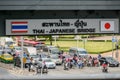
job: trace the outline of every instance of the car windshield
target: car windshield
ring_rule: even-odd
[[[58,59],[60,57],[56,56],[51,56],[52,59]]]
[[[45,59],[47,60],[43,60],[46,62],[53,62],[49,59]]]
[[[109,61],[114,62],[117,61],[111,57],[105,58]]]
[[[20,47],[18,47],[14,49],[18,50],[22,50],[21,49]]]
[[[87,52],[85,51],[78,51],[78,54],[87,54]]]
[[[11,45],[15,43],[10,41],[5,43],[8,45]]]
[[[30,55],[30,57],[34,58],[38,58],[40,56],[34,55]]]
[[[40,44],[36,44],[38,45],[34,46],[38,49],[43,49],[44,45]]]
[[[39,55],[42,57],[40,58],[47,58],[47,55],[43,54]]]
[[[11,58],[11,55],[6,55],[3,57],[7,58]]]
[[[58,48],[52,48],[51,51],[52,54],[58,54],[60,52]]]

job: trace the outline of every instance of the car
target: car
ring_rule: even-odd
[[[60,65],[62,64],[62,59],[59,58],[59,55],[55,54],[51,55],[50,56],[51,60],[57,64]]]
[[[42,50],[45,45],[43,44],[38,44],[34,46],[37,50]]]
[[[13,52],[17,55],[21,54],[22,50],[21,47],[17,46],[15,46]]]
[[[0,48],[0,55],[1,57],[2,53],[4,53],[3,47],[1,45]]]
[[[33,59],[32,63],[36,63],[40,58],[39,55],[29,55],[29,57]]]
[[[37,55],[37,51],[35,47],[27,46],[28,47],[23,47],[23,51],[28,55]]]
[[[65,61],[72,60],[73,60],[73,56],[71,56],[67,54],[68,55],[64,55],[63,57]]]
[[[48,45],[50,46],[44,46],[43,49],[43,53],[47,55],[56,54],[60,54],[62,52],[59,50],[60,49],[54,46]]]
[[[76,56],[74,55],[84,57],[88,57],[88,52],[83,48],[71,47],[69,50],[69,54],[72,56]]]
[[[56,67],[55,61],[54,63],[50,58],[42,58],[42,60],[38,63],[43,63],[41,64],[45,63],[48,69],[49,68],[55,69]]]
[[[38,53],[40,59],[41,57],[41,59],[44,58],[48,58],[49,56],[43,53]]]
[[[36,48],[38,54],[39,53],[43,51],[43,46],[44,48],[45,44],[36,44],[34,47]]]
[[[8,47],[4,47],[4,49],[3,49],[5,53],[8,53],[12,55],[12,50]]]
[[[49,68],[54,68],[55,70],[56,66],[55,61],[54,63],[51,59],[47,58],[45,59],[44,57],[43,62],[45,62],[45,63],[48,69]]]
[[[13,61],[13,56],[8,53],[3,53],[0,58],[0,61],[3,62],[8,63],[12,63]]]
[[[3,53],[3,51],[0,51],[0,58]]]
[[[119,62],[112,57],[101,57],[99,60],[101,66],[103,63],[103,62],[107,62],[109,67],[119,67]]]
[[[0,51],[3,51],[3,47],[1,45],[0,47]]]

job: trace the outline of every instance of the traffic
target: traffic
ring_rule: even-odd
[[[54,71],[56,69],[62,67],[60,68],[64,70],[77,69],[84,69],[84,67],[98,67],[102,66],[103,68],[103,72],[109,72],[108,68],[106,67],[119,67],[119,62],[113,58],[111,57],[103,57],[99,54],[98,56],[94,57],[93,57],[88,53],[86,49],[74,47],[70,47],[68,52],[66,52],[62,50],[61,51],[58,47],[50,45],[47,45],[43,42],[35,41],[31,40],[27,40],[25,39],[23,43],[24,43],[23,50],[23,54],[22,56],[21,40],[18,40],[18,42],[13,41],[12,38],[6,38],[10,40],[5,40],[3,41],[1,40],[3,44],[1,44],[0,49],[0,62],[7,64],[9,64],[9,63],[14,65],[14,67],[18,67],[21,68],[21,61],[23,61],[23,66],[26,70],[27,68],[29,72],[32,71],[36,71],[38,73],[42,71],[44,73],[48,73],[49,69],[52,69]],[[22,58],[23,55],[23,60]],[[107,70],[104,70],[105,69]]]

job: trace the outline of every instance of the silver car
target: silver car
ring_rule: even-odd
[[[55,55],[50,55],[51,60],[54,62],[56,63],[54,64],[60,64],[61,66],[62,62],[62,59],[59,58],[59,56],[54,54]]]
[[[54,63],[50,58],[43,58],[42,61],[42,63],[45,63],[47,67],[47,68],[51,68],[55,69],[56,67],[55,61]]]

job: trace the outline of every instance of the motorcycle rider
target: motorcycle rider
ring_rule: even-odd
[[[108,67],[107,69],[108,63],[106,62],[107,61],[103,62],[102,67],[103,68],[102,71],[104,72],[108,72]]]

